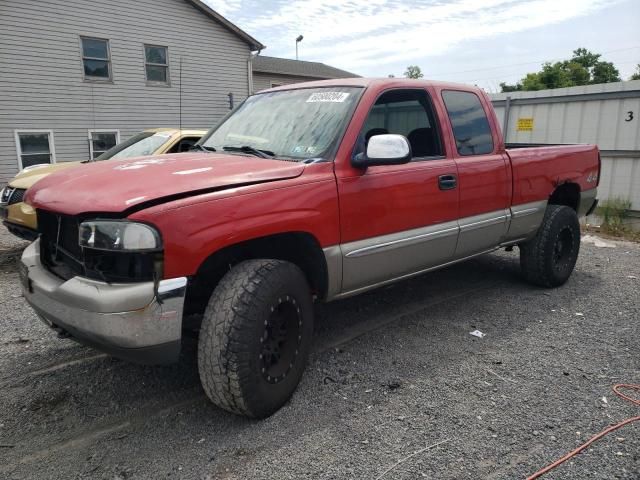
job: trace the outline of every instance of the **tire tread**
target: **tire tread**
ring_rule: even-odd
[[[567,220],[572,221],[577,227],[579,233],[579,226],[575,211],[569,207],[561,205],[548,205],[541,225],[535,236],[531,240],[519,245],[520,251],[520,260],[521,270],[525,279],[529,282],[536,285],[549,288],[559,286],[567,280],[560,281],[554,277],[553,272],[549,266],[548,259],[551,253],[554,231],[557,227],[558,217],[567,216]],[[579,238],[578,240],[578,251],[579,249]]]
[[[215,288],[206,308],[200,332],[198,347],[198,367],[203,388],[213,403],[226,410],[235,414],[251,417],[261,416],[251,409],[246,397],[245,386],[250,375],[242,360],[251,356],[247,342],[256,323],[262,321],[258,316],[260,301],[267,301],[262,294],[266,287],[286,284],[291,275],[304,276],[298,267],[288,262],[270,259],[246,260],[231,268]]]

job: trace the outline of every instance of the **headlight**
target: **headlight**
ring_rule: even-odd
[[[100,250],[119,251],[128,251],[157,250],[161,248],[161,241],[160,236],[156,229],[146,224],[125,221],[109,220],[82,221],[79,228],[79,246]]]

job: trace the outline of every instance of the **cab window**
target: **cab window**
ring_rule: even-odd
[[[447,90],[442,92],[442,96],[451,124],[459,155],[471,155],[490,154],[494,148],[492,134],[487,116],[478,96],[471,92]]]
[[[366,145],[372,136],[391,133],[403,135],[408,139],[411,146],[413,159],[419,159],[442,156],[442,151],[440,138],[432,106],[426,91],[417,89],[409,90],[394,90],[383,93],[378,99],[370,111],[361,133],[361,137]]]

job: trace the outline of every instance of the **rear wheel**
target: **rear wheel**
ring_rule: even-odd
[[[277,411],[293,394],[303,373],[310,348],[313,330],[313,309],[310,289],[302,271],[294,264],[277,260],[249,260],[236,265],[222,279],[212,295],[205,312],[199,338],[198,359],[201,382],[206,393],[213,403],[230,412],[255,418],[263,418]]]
[[[580,245],[580,229],[578,219],[575,211],[569,207],[558,205],[549,205],[545,213],[544,219],[535,237],[519,246],[521,267],[524,277],[533,284],[546,287],[556,287],[565,283],[571,275],[577,261]]]

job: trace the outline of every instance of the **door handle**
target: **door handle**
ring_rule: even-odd
[[[442,175],[438,177],[438,182],[440,190],[449,190],[457,188],[457,179],[456,175],[449,174],[447,175]]]

